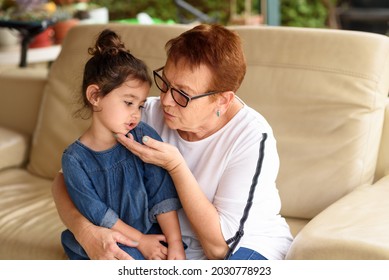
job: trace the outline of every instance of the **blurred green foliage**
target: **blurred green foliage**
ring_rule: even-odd
[[[92,0],[91,2],[107,7],[109,10],[111,20],[117,20],[122,19],[135,18],[138,13],[144,12],[155,18],[163,20],[173,20],[178,22],[178,10],[173,0]],[[324,4],[324,0],[280,0],[281,24],[287,26],[318,27],[325,27],[328,16],[328,9]],[[216,19],[223,24],[228,24],[230,13],[230,1],[220,0],[216,1],[200,0],[187,0],[187,2],[209,16]],[[260,0],[252,0],[252,12],[260,13]],[[237,4],[237,12],[240,13],[244,11],[244,0],[236,0]],[[191,19],[191,15],[187,13],[183,13],[186,18]],[[336,0],[326,0],[329,1],[336,2]]]
[[[143,12],[148,14],[153,17],[159,18],[164,20],[176,18],[176,9],[174,1],[166,0],[150,0],[146,1],[142,0],[94,0],[90,2],[109,8],[109,14],[110,20],[117,20],[122,19],[135,18],[138,13]]]
[[[285,26],[308,27],[315,27],[319,28],[326,27],[326,24],[328,16],[328,11],[322,0],[282,0],[280,7],[281,19],[281,24]]]
[[[173,0],[147,0],[149,1],[141,0],[93,0],[93,2],[101,6],[108,7],[111,20],[117,20],[122,19],[135,18],[138,13],[144,12],[154,18],[157,18],[163,20],[173,20],[178,22],[178,10]],[[227,23],[229,16],[229,1],[214,1],[200,0],[190,1],[187,2],[209,16],[217,19],[223,23]],[[183,13],[189,20],[192,16],[187,13]]]

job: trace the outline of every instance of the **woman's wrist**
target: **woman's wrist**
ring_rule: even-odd
[[[90,240],[92,236],[95,236],[94,231],[96,226],[91,223],[90,224],[86,224],[81,227],[78,231],[73,232],[74,235],[76,239],[80,244],[83,248]]]
[[[186,164],[184,159],[179,151],[177,149],[177,156],[169,162],[165,168],[170,174],[171,175],[175,173],[180,172],[181,167],[185,166]]]

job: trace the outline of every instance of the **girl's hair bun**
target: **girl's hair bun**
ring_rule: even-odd
[[[129,52],[125,47],[124,43],[122,42],[120,38],[114,31],[108,29],[104,29],[100,34],[96,42],[94,47],[88,49],[88,53],[92,55],[97,56],[101,55],[103,56],[107,55],[114,56],[118,55],[120,52],[124,52],[129,53]]]

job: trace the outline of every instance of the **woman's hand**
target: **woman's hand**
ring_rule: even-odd
[[[138,246],[138,243],[129,239],[119,232],[108,228],[100,227],[93,225],[91,225],[80,232],[78,243],[79,242],[86,252],[90,259],[99,260],[133,260],[133,258],[120,248],[117,243],[118,243],[132,247]]]
[[[53,182],[52,189],[52,194],[61,219],[65,225],[74,235],[77,240],[84,249],[90,259],[118,259],[129,260],[134,259],[121,249],[117,244],[118,243],[132,247],[136,247],[138,244],[119,232],[114,230],[97,226],[93,224],[80,213],[75,206],[70,198],[66,188],[64,178],[62,173],[58,173]]]
[[[142,137],[143,145],[135,141],[132,135],[128,133],[128,137],[122,134],[117,134],[117,138],[120,143],[133,153],[140,158],[145,162],[157,165],[165,169],[169,172],[174,170],[178,166],[184,162],[184,160],[177,148],[167,143],[159,141],[147,136]]]

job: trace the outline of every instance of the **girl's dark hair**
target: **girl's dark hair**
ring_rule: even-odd
[[[122,85],[125,81],[133,79],[148,83],[151,87],[152,81],[147,66],[143,61],[133,56],[126,48],[120,37],[113,31],[105,28],[99,35],[96,41],[95,46],[88,49],[88,53],[92,56],[87,62],[84,68],[84,72],[82,86],[82,108],[76,112],[76,115],[80,115],[85,118],[81,112],[82,110],[92,107],[86,96],[86,91],[88,86],[94,84],[99,87],[99,96],[105,96],[113,90]]]

